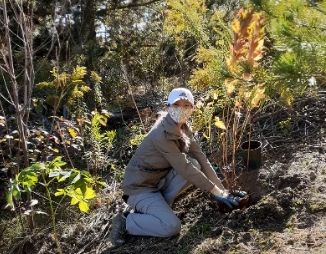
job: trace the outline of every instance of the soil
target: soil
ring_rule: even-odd
[[[91,213],[76,219],[71,219],[71,222],[59,223],[60,241],[64,253],[148,253],[190,253],[194,254],[207,253],[326,253],[326,157],[325,112],[318,118],[322,121],[314,131],[308,128],[311,135],[298,139],[292,138],[290,143],[283,139],[283,146],[276,142],[270,142],[263,150],[263,164],[259,170],[244,171],[239,181],[243,189],[249,192],[251,196],[251,205],[247,208],[226,213],[220,212],[216,203],[212,200],[210,195],[204,193],[193,187],[189,189],[178,198],[172,207],[182,222],[182,228],[180,234],[174,237],[166,238],[144,237],[126,235],[126,244],[119,247],[112,247],[108,239],[112,218],[124,204],[121,198],[121,192],[109,189],[103,194],[103,198],[96,203]],[[45,229],[16,244],[16,248],[11,248],[12,253],[56,253],[54,238],[50,231]],[[325,107],[319,108],[325,111]]]
[[[308,146],[304,144],[295,144],[292,148],[293,153],[289,155],[289,146],[283,151],[279,150],[277,156],[265,157],[264,163],[260,170],[244,172],[241,182],[244,190],[248,191],[253,197],[253,204],[247,208],[226,213],[219,212],[218,207],[207,193],[205,194],[193,187],[177,199],[173,207],[176,213],[182,222],[182,232],[177,236],[163,239],[151,237],[126,236],[127,242],[119,248],[113,248],[108,240],[111,220],[114,215],[123,205],[120,199],[122,193],[109,191],[103,205],[78,221],[69,225],[60,225],[62,229],[61,242],[64,253],[189,253],[315,253],[325,253],[326,249],[326,159],[325,154],[326,144],[325,140],[316,147]],[[34,252],[25,253],[55,253],[55,246],[52,233],[33,235],[25,248],[32,250],[30,241],[34,243]]]

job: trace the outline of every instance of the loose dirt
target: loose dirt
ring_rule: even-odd
[[[252,196],[252,205],[242,210],[236,210],[229,213],[221,213],[210,195],[204,193],[193,187],[179,197],[173,206],[175,212],[182,222],[182,229],[180,234],[174,237],[166,238],[127,236],[125,244],[117,248],[112,247],[108,239],[112,217],[123,205],[121,198],[121,192],[111,189],[107,189],[90,214],[81,217],[71,218],[71,222],[59,223],[60,241],[64,253],[116,253],[137,254],[190,253],[194,254],[209,253],[326,253],[326,150],[325,105],[323,101],[323,107],[319,105],[310,115],[317,114],[312,118],[301,113],[307,121],[298,120],[293,123],[292,136],[286,133],[278,138],[270,137],[263,151],[263,164],[260,170],[245,172],[240,179],[240,183]],[[17,243],[16,248],[12,247],[12,253],[56,253],[54,239],[49,229],[44,229]],[[305,110],[311,109],[300,105]],[[261,133],[267,136],[263,129]]]
[[[289,148],[278,152],[277,159],[272,156],[265,158],[263,166],[257,171],[250,171],[245,178],[254,189],[249,190],[255,197],[254,203],[249,207],[243,210],[236,210],[230,213],[220,213],[216,204],[209,195],[205,194],[193,187],[179,197],[173,206],[176,213],[182,222],[182,229],[180,235],[169,238],[165,238],[126,236],[127,242],[121,247],[113,248],[108,240],[111,220],[114,215],[122,204],[119,198],[122,193],[117,193],[113,198],[87,216],[81,218],[79,222],[63,227],[61,238],[62,246],[65,253],[174,253],[295,253],[326,253],[326,187],[326,158],[324,152],[326,143],[319,144],[319,148],[296,144],[292,154],[288,154]],[[35,239],[38,253],[55,253],[55,247],[52,236],[49,234]]]

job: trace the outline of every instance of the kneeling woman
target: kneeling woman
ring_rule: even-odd
[[[223,186],[220,180],[198,144],[194,140],[193,136],[186,122],[192,114],[194,107],[194,99],[192,94],[187,88],[176,88],[171,91],[168,98],[168,112],[159,118],[136,151],[134,155],[127,166],[123,183],[124,199],[127,203],[135,212],[131,213],[118,214],[113,220],[111,235],[111,240],[114,245],[124,243],[123,236],[125,232],[132,235],[152,236],[161,237],[169,237],[178,234],[181,228],[180,221],[171,208],[171,205],[178,194],[183,190],[192,184],[204,191],[212,193],[216,201],[224,204],[232,208],[238,206],[237,198],[228,192]]]

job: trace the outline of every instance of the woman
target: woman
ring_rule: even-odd
[[[212,193],[216,201],[224,204],[232,209],[238,206],[238,197],[234,196],[227,191],[222,184],[211,165],[197,143],[194,140],[191,131],[186,123],[194,109],[194,99],[192,94],[187,88],[175,88],[170,93],[168,97],[168,112],[159,118],[141,144],[130,161],[127,166],[123,183],[124,199],[127,203],[135,212],[131,213],[119,213],[113,220],[111,232],[111,241],[115,246],[124,242],[123,235],[126,232],[132,235],[167,237],[175,235],[179,233],[181,228],[181,223],[171,208],[173,201],[180,192],[192,184],[204,191]]]

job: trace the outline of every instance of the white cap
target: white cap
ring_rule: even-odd
[[[168,99],[167,103],[170,105],[171,105],[178,101],[183,99],[189,101],[194,107],[194,98],[190,90],[189,90],[185,88],[174,88],[170,93],[168,97]]]

